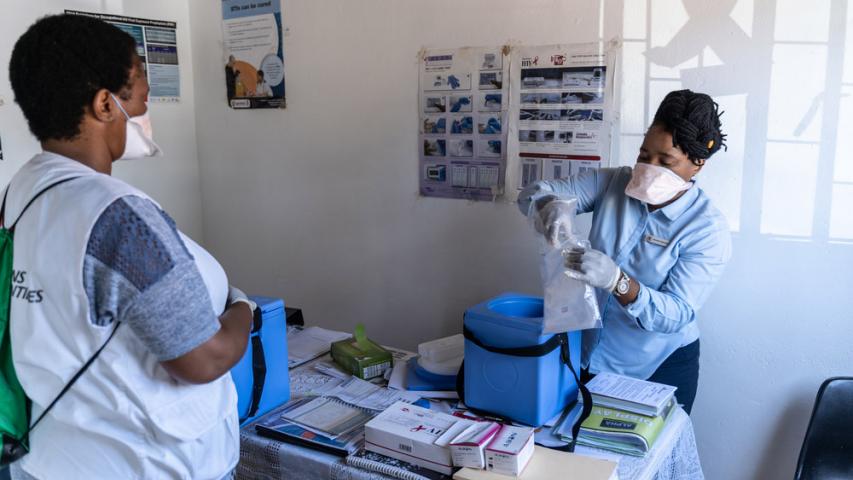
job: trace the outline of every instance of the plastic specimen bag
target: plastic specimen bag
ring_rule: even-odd
[[[569,250],[573,248],[589,248],[589,243],[581,238],[574,229],[577,201],[574,197],[566,199],[552,199],[548,202],[561,202],[560,229],[553,244],[547,240],[544,234],[540,238],[541,263],[540,268],[544,292],[543,333],[556,333],[602,327],[602,322],[594,288],[581,281],[570,278],[566,273],[565,261]],[[542,216],[546,201],[537,202],[536,208],[532,208],[529,219],[533,227],[540,233],[544,233],[547,226]]]

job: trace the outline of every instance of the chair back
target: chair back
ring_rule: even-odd
[[[853,377],[835,377],[825,380],[819,389],[801,450],[796,471],[795,480],[849,479],[853,477]]]

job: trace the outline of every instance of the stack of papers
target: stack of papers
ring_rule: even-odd
[[[665,425],[671,413],[677,407],[673,398],[661,416],[651,417],[612,408],[593,405],[591,414],[582,424],[577,440],[578,444],[607,450],[631,456],[644,456],[650,451]]]
[[[335,397],[345,402],[359,407],[377,411],[385,410],[396,402],[413,403],[421,398],[419,394],[415,392],[400,391],[382,387],[356,377],[352,377],[326,394],[326,396]]]
[[[336,399],[323,397],[317,397],[282,414],[283,418],[299,425],[309,430],[334,439],[340,436],[361,428],[372,418],[373,414],[360,408],[347,404]]]
[[[604,406],[636,413],[648,416],[660,416],[674,395],[677,387],[637,379],[611,373],[600,373],[586,384],[592,397],[593,405]]]
[[[297,398],[263,416],[255,424],[255,429],[261,435],[279,440],[302,445],[340,455],[347,455],[353,453],[363,446],[364,438],[364,428],[357,428],[333,438],[305,428],[283,417],[290,411],[308,403],[313,400],[309,398]]]
[[[304,329],[295,329],[288,331],[287,337],[288,349],[288,367],[291,369],[323,355],[330,351],[332,343],[344,339],[350,338],[352,334],[325,329],[318,327],[309,327]]]

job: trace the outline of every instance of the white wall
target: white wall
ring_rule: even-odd
[[[853,297],[850,293],[853,227],[849,209],[853,195],[853,95],[853,9],[843,0],[815,0],[805,9],[795,0],[664,0],[607,2],[604,13],[596,0],[421,2],[367,0],[358,2],[294,0],[285,2],[288,110],[234,113],[225,106],[218,2],[191,0],[198,131],[206,241],[237,283],[249,291],[283,296],[289,304],[304,307],[308,322],[346,330],[362,320],[377,340],[404,346],[459,331],[464,308],[504,290],[537,291],[535,254],[523,221],[512,206],[417,198],[416,124],[417,53],[420,48],[489,45],[510,41],[531,44],[589,41],[621,33],[625,36],[620,163],[631,164],[641,136],[662,95],[684,86],[714,94],[727,112],[723,118],[731,148],[710,161],[700,180],[733,225],[735,256],[721,283],[700,315],[703,354],[699,395],[693,417],[705,471],[709,479],[791,478],[816,389],[827,376],[850,374]]]
[[[285,111],[230,111],[225,104],[219,2],[45,0],[37,2],[0,1],[0,98],[0,133],[6,158],[0,165],[0,184],[39,149],[12,98],[6,68],[14,41],[36,17],[68,8],[177,20],[183,96],[179,105],[152,105],[155,135],[168,154],[165,158],[118,164],[115,173],[155,196],[191,236],[201,238],[226,267],[234,283],[251,292],[281,296],[290,304],[304,307],[308,322],[345,330],[362,320],[377,340],[406,347],[459,330],[463,310],[474,303],[506,290],[538,291],[537,256],[514,206],[419,198],[416,194],[417,52],[422,47],[581,42],[624,35],[619,164],[632,164],[635,149],[660,98],[671,89],[686,87],[711,92],[724,107],[730,150],[715,156],[701,176],[702,185],[728,216],[735,231],[735,256],[722,281],[700,315],[703,354],[699,396],[692,416],[708,479],[790,478],[817,387],[827,376],[850,374],[853,300],[848,266],[853,264],[853,217],[849,213],[853,190],[853,8],[843,0],[814,0],[806,10],[795,0],[693,0],[607,1],[603,13],[598,0],[486,0],[418,2],[395,0],[285,0],[288,107]]]
[[[651,0],[649,8],[625,1],[624,34],[626,41],[622,116],[623,160],[626,164],[658,102],[668,90],[684,87],[711,92],[726,111],[722,121],[729,136],[729,151],[710,160],[701,179],[734,227],[734,257],[723,280],[701,314],[702,358],[699,394],[693,417],[708,478],[791,478],[818,386],[828,376],[853,374],[850,340],[853,336],[851,282],[847,270],[853,262],[853,216],[849,215],[853,190],[853,98],[853,7],[844,1],[824,0],[810,2],[808,8],[793,0],[751,0],[708,2],[693,0]]]
[[[8,77],[8,65],[14,43],[32,23],[44,15],[60,13],[68,9],[177,21],[178,50],[180,66],[182,97],[180,103],[170,104],[153,103],[149,104],[156,139],[166,153],[165,157],[116,163],[113,170],[114,175],[140,188],[158,201],[175,220],[182,230],[199,241],[203,240],[200,187],[196,149],[192,61],[192,46],[190,42],[189,12],[187,3],[167,0],[76,0],[42,0],[25,2],[14,0],[0,0],[0,97],[4,104],[0,108],[0,139],[5,159],[0,163],[0,186],[7,184],[16,170],[40,150],[39,144],[29,131],[22,113],[15,103]]]
[[[586,41],[599,38],[599,2],[525,1],[408,2],[387,0],[317,2],[308,0],[283,2],[285,22],[291,33],[284,39],[288,109],[281,111],[232,111],[226,106],[219,3],[200,0],[191,2],[198,132],[207,243],[237,285],[246,290],[283,297],[288,304],[304,307],[307,322],[348,330],[362,320],[372,338],[410,348],[423,341],[459,331],[465,308],[506,290],[539,291],[535,247],[515,206],[417,197],[417,53],[423,46],[442,47],[500,45],[512,40],[538,44]],[[621,25],[621,15],[611,15],[613,27]]]

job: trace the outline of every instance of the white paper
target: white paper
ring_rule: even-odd
[[[319,397],[282,415],[286,419],[294,422],[305,428],[317,433],[335,438],[340,435],[346,434],[356,428],[360,428],[373,416],[362,410],[330,398]]]
[[[329,352],[331,347],[331,343],[352,337],[350,333],[329,330],[318,327],[309,327],[304,329],[289,331],[287,335],[288,349],[288,360],[289,368],[293,368]]]
[[[307,396],[312,395],[319,396],[327,393],[343,383],[342,379],[333,377],[322,373],[314,373],[308,369],[300,371],[291,371],[290,376],[290,386],[291,392],[294,396],[301,395]]]
[[[395,403],[399,401],[407,403],[413,403],[421,398],[420,394],[413,392],[400,391],[378,386],[374,384],[360,379],[356,377],[352,378],[328,393],[328,396],[333,396],[345,402],[365,408],[373,410],[384,410]]]
[[[334,377],[343,381],[348,380],[353,376],[345,372],[340,369],[334,362],[328,361],[318,361],[311,364],[311,367],[317,371],[329,376]]]
[[[620,375],[605,372],[597,375],[587,384],[590,393],[636,403],[656,409],[665,404],[677,389],[671,386],[637,379]]]

